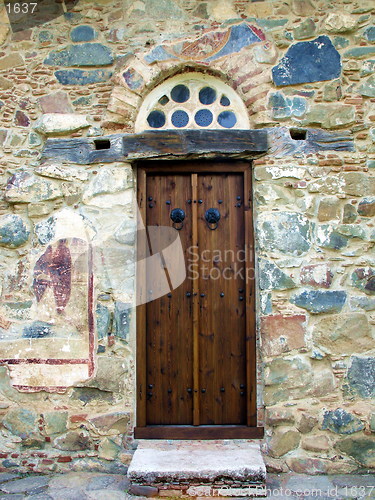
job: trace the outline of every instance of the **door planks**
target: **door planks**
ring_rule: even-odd
[[[249,438],[260,437],[264,430],[256,425],[255,289],[253,273],[246,278],[246,268],[254,268],[252,215],[251,208],[251,170],[247,163],[162,163],[158,162],[138,167],[138,201],[141,214],[148,227],[159,226],[171,227],[170,212],[174,207],[183,208],[186,214],[183,230],[178,231],[186,259],[191,259],[191,247],[206,251],[207,262],[199,261],[199,266],[206,263],[210,278],[200,268],[199,277],[193,273],[178,287],[167,294],[163,293],[163,283],[154,276],[155,260],[149,259],[138,275],[138,286],[149,301],[137,309],[137,417],[136,438],[182,438],[203,439],[245,437]],[[147,242],[139,247],[138,254],[145,255],[145,246],[150,248],[149,252],[153,257],[166,246],[165,237],[153,236],[150,228]],[[221,215],[218,229],[208,229],[204,216],[207,208],[219,208]],[[159,259],[159,269],[168,267],[163,259]],[[166,268],[166,280],[171,286],[171,279]],[[173,242],[174,229],[166,242]],[[150,301],[152,295],[161,296]]]

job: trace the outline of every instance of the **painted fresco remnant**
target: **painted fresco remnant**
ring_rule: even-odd
[[[53,249],[50,244],[46,251],[38,260],[34,269],[34,273],[33,290],[39,303],[47,288],[51,286],[53,288],[53,292],[56,303],[56,309],[59,314],[63,311],[69,300],[71,293],[71,268],[72,264],[70,251],[66,244],[66,240],[59,240],[57,244],[57,248]]]
[[[87,379],[93,374],[94,327],[93,322],[92,255],[91,247],[82,218],[69,209],[64,209],[53,216],[53,231],[52,238],[35,259],[34,264],[30,261],[26,264],[31,274],[31,284],[27,279],[20,291],[25,290],[31,298],[22,302],[9,299],[3,302],[0,308],[1,323],[0,330],[1,358],[8,363],[13,385],[22,390],[35,390],[42,385],[47,390],[61,390],[75,382]]]
[[[194,40],[180,42],[170,45],[160,45],[154,48],[149,54],[145,56],[145,61],[150,64],[157,61],[163,61],[173,59],[205,61],[213,61],[219,58],[238,52],[243,48],[265,40],[265,36],[261,29],[247,23],[243,23],[231,27],[225,31],[212,31]]]

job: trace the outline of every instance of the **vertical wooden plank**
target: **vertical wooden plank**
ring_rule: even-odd
[[[200,300],[200,367],[201,397],[201,424],[207,425],[246,424],[246,397],[240,393],[245,391],[246,377],[245,315],[245,301],[240,299],[244,291],[244,272],[243,252],[245,243],[244,234],[243,173],[226,174],[206,173],[198,176],[198,198],[203,201],[198,206],[198,235],[201,258],[199,289],[202,296]],[[207,225],[204,214],[208,208],[218,208],[221,215],[217,229],[211,230]],[[239,195],[242,200],[236,200]]]
[[[147,425],[185,425],[193,423],[193,395],[187,390],[193,387],[193,351],[192,328],[192,297],[188,298],[187,293],[191,293],[191,280],[185,279],[176,289],[170,289],[167,282],[172,283],[174,276],[169,275],[163,255],[173,242],[180,241],[186,258],[187,250],[191,246],[192,230],[191,204],[187,201],[192,198],[190,174],[180,175],[172,172],[168,174],[147,175],[147,225],[149,229],[152,256],[153,260],[149,259],[150,264],[147,268],[147,285],[149,292],[146,327],[147,333],[147,384],[149,395],[147,399]],[[183,209],[186,215],[181,230],[174,229],[170,214],[175,207]],[[185,264],[177,252],[173,259],[173,263],[178,268]]]
[[[199,391],[199,315],[199,281],[198,277],[194,272],[192,281],[193,305],[193,392],[193,425],[197,426],[200,422],[200,409],[199,404],[200,400]],[[191,175],[192,191],[192,246],[199,249],[198,234],[198,215],[197,211],[198,193],[198,176],[196,173]]]
[[[255,265],[254,244],[253,246],[254,237],[252,199],[252,182],[250,166],[244,173],[244,194],[245,198],[248,202],[245,212],[245,239],[246,261],[246,281],[245,285],[246,297],[246,375],[247,381],[246,385],[247,389],[247,426],[257,426],[256,409],[256,338],[255,291]]]
[[[147,255],[146,222],[146,171],[142,168],[138,168],[137,179],[137,200],[139,210],[137,224],[137,258],[136,275],[137,279],[136,288],[136,299],[138,304],[136,313],[137,317],[136,332],[137,339],[136,342],[136,369],[137,411],[137,426],[140,427],[146,426],[146,324],[146,305],[144,302],[144,295],[146,292],[146,276],[145,259]]]

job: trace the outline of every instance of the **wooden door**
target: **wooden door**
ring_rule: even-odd
[[[253,260],[250,169],[248,164],[230,163],[164,164],[139,168],[138,181],[138,203],[143,220],[149,231],[155,231],[160,236],[148,237],[149,256],[160,253],[159,266],[151,258],[138,282],[146,302],[138,307],[137,332],[137,370],[138,402],[136,438],[212,438],[259,437],[263,432],[256,424],[255,380],[256,376],[255,337],[254,283],[252,270]],[[178,235],[182,250],[173,265],[184,268],[187,276],[178,287],[173,287],[173,271],[163,257],[163,248]],[[179,216],[183,215],[183,221],[173,222],[171,215],[175,209],[180,209]],[[165,290],[165,280],[160,278],[160,272],[165,273],[169,288]]]

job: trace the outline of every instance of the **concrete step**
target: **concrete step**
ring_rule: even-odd
[[[260,440],[197,440],[193,441],[181,440],[140,440],[128,470],[128,477],[133,487],[132,491],[145,491],[142,487],[154,488],[155,495],[164,496],[172,496],[174,491],[176,496],[205,497],[209,496],[222,497],[248,497],[265,496],[266,474],[266,468],[260,450]]]

